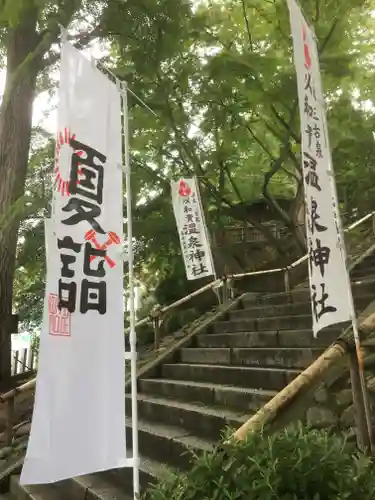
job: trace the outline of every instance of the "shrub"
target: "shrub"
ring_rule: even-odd
[[[374,497],[375,487],[375,473],[372,462],[364,456],[359,454],[343,440],[324,431],[305,429],[299,426],[268,437],[260,433],[252,436],[245,442],[223,444],[212,453],[207,453],[193,459],[191,470],[186,474],[171,474],[147,491],[143,497],[148,500],[310,500],[369,500]]]

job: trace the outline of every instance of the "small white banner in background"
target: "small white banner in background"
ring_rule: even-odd
[[[123,219],[121,97],[119,89],[89,61],[68,43],[63,43],[62,51],[56,153],[56,188],[53,199],[52,218],[46,222],[47,273],[44,318],[41,334],[35,403],[29,443],[21,477],[22,484],[49,483],[84,474],[130,465],[126,455],[124,394],[125,390],[123,294]]]
[[[185,179],[175,182],[171,182],[172,201],[181,247],[182,254],[184,261],[187,279],[192,280],[214,275],[214,269],[213,262],[206,225],[202,208],[198,186],[196,178]]]
[[[323,327],[351,320],[352,308],[348,291],[348,279],[343,247],[344,243],[341,239],[339,227],[339,213],[336,201],[336,190],[327,130],[327,126],[317,47],[314,33],[308,25],[298,5],[295,0],[288,0],[294,49],[294,58],[297,76],[302,142],[302,166],[305,192],[306,214],[306,229],[309,257],[309,272],[313,319],[313,327],[314,337]]]

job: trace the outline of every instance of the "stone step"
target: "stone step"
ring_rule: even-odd
[[[292,330],[305,330],[312,329],[312,317],[310,313],[309,315],[291,316],[286,316],[252,319],[236,319],[228,321],[218,321],[211,327],[214,334],[223,333],[252,332]],[[342,329],[348,326],[350,322],[346,322],[338,325]]]
[[[10,486],[10,491],[13,498],[19,500],[64,500],[68,498],[72,500],[111,500],[115,498],[117,500],[130,500],[134,497],[129,487],[125,492],[118,486],[105,479],[102,474],[93,474],[62,481],[52,484],[27,486],[20,484],[20,477],[15,475],[11,477]]]
[[[139,382],[140,392],[148,394],[159,395],[163,397],[191,402],[196,402],[219,407],[222,406],[253,412],[255,412],[269,400],[278,393],[274,391],[264,391],[256,389],[249,389],[212,383],[196,382],[184,380],[152,379],[141,379]]]
[[[242,319],[261,318],[278,316],[295,315],[300,315],[311,314],[311,310],[312,311],[310,302],[300,302],[302,303],[275,305],[270,305],[254,307],[246,307],[245,309],[241,309],[235,310],[229,313],[229,320]]]
[[[314,348],[319,347],[328,347],[331,343],[335,341],[342,331],[341,327],[331,327],[333,328],[323,330],[320,334],[317,339],[314,339],[312,330],[288,330],[278,331],[244,332],[217,334],[206,334],[198,335],[196,341],[197,346],[201,348],[227,348],[274,347],[310,347]]]
[[[239,367],[220,365],[186,364],[179,363],[177,364],[165,364],[162,368],[162,377],[167,379],[184,380],[221,384],[225,384],[233,386],[258,389],[264,389],[277,391],[282,389],[298,375],[301,371],[290,369],[286,370],[277,368]]]
[[[352,287],[354,283],[357,286],[362,286],[362,287],[366,286],[370,286],[373,282],[373,276],[366,275],[364,276],[357,277],[352,280]]]
[[[15,500],[64,500],[65,496],[64,487],[59,487],[54,484],[40,485],[20,485],[20,476],[13,475],[10,479],[10,492],[12,496]],[[73,500],[79,500],[78,498],[76,499]]]
[[[346,328],[346,324],[340,325],[338,324],[324,329],[319,332],[318,338],[314,338],[312,329],[289,330],[279,331],[278,334],[278,345],[281,347],[309,347],[314,348],[323,347],[327,348],[333,343]]]
[[[214,441],[209,441],[192,433],[188,433],[186,429],[178,426],[171,426],[155,422],[139,420],[138,425],[139,451],[142,456],[146,456],[157,462],[164,463],[174,469],[188,469],[191,465],[191,460],[194,455],[198,455],[203,452],[211,452],[214,446]],[[132,447],[132,428],[131,419],[128,419],[126,425],[127,445]]]
[[[242,303],[243,307],[251,307],[256,304],[261,305],[279,305],[293,303],[310,302],[310,292],[308,287],[293,290],[292,292],[283,292],[267,294],[247,294],[242,299]],[[375,277],[365,282],[358,283],[352,281],[352,293],[355,298],[371,295],[369,296],[375,297]]]
[[[285,316],[251,319],[234,319],[227,321],[217,321],[212,327],[212,331],[215,333],[250,332],[277,330],[306,329],[312,329],[312,317],[310,313],[305,315],[295,316]]]
[[[85,475],[62,481],[49,485],[24,486],[19,484],[19,478],[20,470],[11,476],[9,496],[8,500],[13,500],[17,499],[22,500],[26,498],[61,500],[68,498],[72,500],[111,500],[115,499],[122,500],[133,500],[133,470],[130,466],[126,468],[118,468],[93,474]],[[161,479],[171,472],[166,465],[141,455],[140,458],[139,475],[141,490],[142,491],[152,484]],[[130,448],[129,455],[132,453]]]
[[[363,277],[375,279],[375,268],[372,262],[371,265],[366,265],[362,267],[358,267],[352,270],[350,274],[352,282],[359,278]]]
[[[233,351],[229,348],[200,348],[184,348],[179,351],[180,361],[183,363],[192,363],[215,364],[232,364],[232,355]]]
[[[165,464],[144,456],[140,455],[139,479],[141,492],[150,486],[163,479],[163,477],[169,476],[172,472]],[[114,485],[120,488],[127,493],[130,492],[133,500],[132,490],[133,492],[133,469],[129,467],[127,468],[119,468],[106,471],[102,474]],[[116,500],[116,497],[115,497],[110,500]]]
[[[207,439],[218,440],[221,436],[222,431],[228,426],[236,428],[249,418],[249,414],[244,412],[237,412],[227,409],[206,406],[202,404],[177,401],[145,394],[138,394],[138,413],[140,419],[148,421],[162,423],[169,426],[183,427],[187,434],[193,433],[199,437]],[[126,395],[125,400],[125,405],[130,413],[130,395]]]
[[[375,268],[375,256],[374,254],[367,257],[360,263],[356,265],[354,269],[352,269],[351,274],[356,271],[359,270]]]
[[[235,310],[229,313],[229,320],[242,319],[263,318],[284,316],[291,315],[311,315],[312,312],[310,300],[305,302],[274,305],[266,305],[254,307],[254,306]],[[355,299],[355,306],[358,313],[364,310],[371,301],[374,300],[374,296],[368,295],[365,296],[361,295]]]
[[[73,478],[73,479],[56,483],[59,487],[63,487],[65,493],[64,498],[68,498],[76,500],[111,500],[115,498],[119,500],[129,500],[133,498],[132,484],[125,489],[113,482],[111,480],[105,473],[89,474]]]
[[[311,312],[310,314],[290,316],[283,316],[267,318],[257,318],[257,331],[277,330],[306,329],[312,328],[312,317]]]
[[[312,363],[320,354],[324,352],[324,349],[304,348],[281,348],[276,348],[188,348],[182,349],[180,354],[182,363],[224,364],[237,366],[241,365],[252,366],[269,366],[304,369]]]

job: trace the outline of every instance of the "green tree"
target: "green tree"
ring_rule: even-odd
[[[19,315],[21,321],[29,330],[40,326],[43,308],[45,283],[45,249],[44,218],[50,215],[50,206],[52,194],[54,167],[53,163],[54,153],[54,139],[43,131],[34,129],[30,152],[28,170],[25,185],[25,197],[27,197],[27,209],[23,211],[18,236],[18,245],[16,259],[16,268],[13,289],[13,306]]]
[[[127,79],[131,85],[156,114],[157,119],[134,100],[132,108],[132,150],[137,190],[136,233],[142,244],[142,260],[148,268],[154,264],[154,270],[166,269],[175,255],[178,260],[178,245],[169,200],[169,180],[184,175],[198,175],[202,184],[212,230],[220,229],[230,222],[249,222],[263,232],[281,255],[291,253],[290,243],[297,242],[300,252],[305,251],[304,235],[299,226],[304,220],[299,122],[295,72],[293,64],[288,11],[284,1],[266,2],[262,0],[220,0],[200,3],[193,13],[187,6],[176,23],[173,3],[165,0],[163,11],[148,9],[142,27],[130,33],[126,26],[117,35],[111,56],[116,71]],[[336,171],[342,200],[355,170],[360,168],[364,178],[365,166],[370,163],[372,121],[363,110],[354,108],[354,92],[359,93],[358,102],[363,102],[369,91],[365,85],[372,71],[368,58],[374,47],[374,30],[368,21],[373,2],[359,1],[305,0],[303,6],[318,34],[322,72],[326,94]],[[341,160],[348,148],[350,134],[356,136],[359,130],[354,127],[349,134],[351,113],[366,133],[352,151],[350,166],[346,160],[346,174]],[[263,223],[268,220],[278,220],[289,229],[288,241],[277,241]],[[351,203],[359,206],[361,194],[359,190]]]
[[[219,239],[227,225],[249,222],[263,232],[271,246],[286,259],[305,250],[304,233],[299,227],[304,218],[299,123],[296,86],[288,12],[284,0],[218,0],[195,2],[180,0],[112,1],[108,10],[105,2],[98,2],[93,17],[102,19],[100,25],[103,34],[110,33],[110,53],[105,63],[134,90],[154,112],[155,116],[130,95],[131,149],[136,255],[139,276],[151,289],[163,281],[174,284],[173,293],[182,295],[190,290],[183,278],[183,267],[170,199],[169,180],[188,175],[197,175],[200,181],[211,233]],[[302,5],[318,36],[332,150],[341,204],[344,211],[367,211],[373,209],[372,176],[374,113],[364,104],[374,97],[372,82],[375,35],[371,17],[375,2],[362,0],[304,0]],[[17,303],[22,304],[27,288],[43,276],[43,270],[32,257],[32,251],[42,253],[36,242],[42,243],[42,224],[33,226],[29,219],[22,228],[25,249],[29,244],[30,254],[18,248]],[[215,257],[222,263],[235,262],[243,270],[253,264],[232,246],[217,246],[213,239]],[[263,222],[277,220],[288,229],[285,240],[278,241]],[[81,22],[79,14],[88,4],[75,1],[74,28]],[[42,60],[42,67],[59,56],[51,49]],[[91,35],[80,34],[81,43],[87,43]],[[38,167],[44,164],[43,158],[34,157]],[[46,12],[46,2],[37,12]],[[47,67],[37,75],[48,75]],[[164,295],[167,287],[160,285]]]
[[[12,293],[16,254],[18,228],[25,206],[24,191],[31,135],[33,102],[38,90],[39,85],[47,76],[51,68],[58,60],[57,44],[59,40],[60,24],[72,28],[72,41],[79,47],[85,46],[97,37],[106,33],[104,14],[108,3],[102,1],[68,0],[63,1],[29,0],[0,0],[0,30],[2,54],[6,70],[6,82],[0,109],[0,171],[1,175],[0,192],[0,219],[1,223],[0,240],[0,380],[5,381],[10,377],[10,337],[8,327],[9,320],[12,309]],[[85,19],[90,19],[95,27],[86,31],[77,33],[77,26],[85,26]]]

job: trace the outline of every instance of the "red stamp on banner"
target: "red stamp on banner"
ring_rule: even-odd
[[[71,337],[71,315],[69,311],[65,308],[60,310],[58,307],[58,296],[55,294],[49,294],[48,299],[49,330],[50,335],[58,336],[62,336]]]

